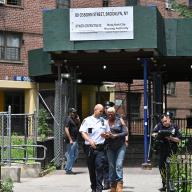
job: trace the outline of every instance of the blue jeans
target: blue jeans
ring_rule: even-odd
[[[111,148],[109,147],[107,151],[108,160],[109,164],[109,179],[111,184],[113,184],[119,181],[123,181],[123,163],[125,155],[126,149],[126,147],[124,143],[122,146],[116,149]]]
[[[76,159],[77,159],[79,150],[78,149],[78,145],[77,141],[74,141],[73,144],[68,143],[67,146],[67,150],[66,154],[67,160],[65,167],[65,170],[66,172],[71,171]]]

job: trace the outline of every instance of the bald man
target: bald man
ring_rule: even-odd
[[[101,137],[101,134],[105,133],[110,131],[110,129],[107,123],[107,122],[102,116],[104,108],[102,104],[96,104],[94,108],[94,113],[86,118],[85,118],[80,127],[80,132],[85,141],[84,150],[86,155],[91,185],[92,192],[102,192],[103,186],[102,187],[103,175],[103,171],[105,159],[104,149],[105,145],[104,146],[105,138]]]

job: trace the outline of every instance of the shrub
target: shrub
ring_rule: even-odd
[[[2,190],[0,191],[5,192],[13,192],[13,182],[11,178],[5,178],[7,179],[3,180],[2,184],[1,188],[2,186]]]
[[[42,109],[40,109],[39,112],[38,127],[38,134],[41,138],[41,140],[45,140],[44,139],[49,136],[49,134],[50,130],[48,125],[47,120],[49,116],[48,112],[46,110]]]

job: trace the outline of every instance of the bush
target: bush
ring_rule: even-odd
[[[49,115],[47,111],[43,109],[40,109],[39,112],[38,127],[38,134],[41,138],[41,140],[43,140],[49,136],[49,134],[50,130],[48,125],[47,120],[49,117]]]
[[[2,187],[1,191],[4,192],[13,192],[13,182],[11,178],[5,178],[7,179],[3,180],[2,184],[1,188]]]

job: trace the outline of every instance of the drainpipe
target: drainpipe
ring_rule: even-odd
[[[148,132],[148,121],[147,116],[148,112],[147,99],[147,83],[148,79],[147,81],[148,71],[148,60],[146,57],[144,60],[143,58],[144,71],[144,75],[143,73],[144,77],[144,161],[145,165],[147,163],[148,149],[148,140],[147,136]]]

